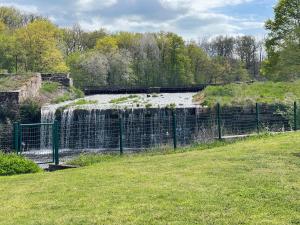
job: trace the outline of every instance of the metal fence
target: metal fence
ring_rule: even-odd
[[[297,104],[296,103],[289,105],[269,105],[259,104],[249,107],[221,107],[219,104],[210,109],[206,108],[196,110],[188,110],[186,114],[176,109],[166,111],[160,114],[143,113],[138,116],[123,111],[116,115],[94,115],[84,122],[77,120],[67,124],[64,121],[45,124],[24,124],[4,125],[0,126],[0,149],[7,151],[15,150],[19,153],[38,162],[52,162],[59,163],[60,158],[64,160],[68,158],[81,153],[102,152],[119,152],[119,153],[139,151],[156,148],[171,147],[175,148],[192,144],[213,141],[211,140],[265,132],[281,132],[297,130],[300,122]]]

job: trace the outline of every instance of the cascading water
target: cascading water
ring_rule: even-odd
[[[221,112],[219,124],[215,108],[207,108],[193,103],[192,99],[195,93],[177,93],[173,94],[159,94],[148,95],[144,94],[136,95],[100,95],[90,96],[78,101],[67,102],[55,105],[46,106],[42,108],[42,123],[53,123],[55,119],[59,122],[60,152],[81,152],[106,151],[119,150],[121,133],[123,134],[122,139],[123,146],[125,150],[140,150],[158,147],[173,144],[174,136],[174,127],[176,127],[176,134],[178,145],[186,145],[197,142],[203,142],[211,140],[218,137],[218,124],[220,125],[222,135],[228,136],[240,134],[249,134],[257,131],[255,107],[223,107]],[[269,130],[288,129],[288,121],[279,114],[274,114],[278,109],[267,106],[262,109],[260,117],[262,126],[267,126]],[[41,149],[51,149],[52,145],[52,126],[46,126],[41,128]],[[172,116],[175,111],[176,117]]]
[[[70,102],[63,104],[46,106],[42,110],[42,123],[52,123],[56,118],[60,123],[60,149],[71,150],[81,149],[82,150],[111,150],[119,148],[120,128],[120,117],[122,117],[123,139],[124,147],[128,149],[137,149],[152,148],[161,145],[171,145],[173,136],[173,123],[172,110],[167,108],[175,101],[177,104],[176,110],[177,122],[177,130],[180,143],[188,143],[198,135],[204,120],[197,119],[198,111],[202,109],[200,106],[193,104],[192,99],[193,93],[181,93],[177,94],[160,94],[159,96],[139,95],[132,96],[124,95],[110,95],[92,96],[85,98],[88,104],[82,105],[70,104]],[[42,132],[46,134],[41,137],[41,147],[46,148],[51,145],[51,130]],[[123,102],[118,100],[123,98]]]
[[[41,129],[41,149],[51,149],[52,147],[52,131],[51,127],[43,125],[42,125],[40,129]],[[44,107],[42,111],[41,112],[41,123],[44,124],[49,123],[53,123],[55,119],[55,115],[56,109],[55,107],[47,106],[49,107]]]

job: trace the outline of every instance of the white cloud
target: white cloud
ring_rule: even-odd
[[[38,14],[39,11],[37,6],[33,5],[22,4],[12,3],[0,3],[0,7],[3,6],[9,7],[13,7],[18,9],[22,11],[27,13],[31,13]]]
[[[214,8],[223,7],[230,5],[235,5],[253,1],[254,0],[160,0],[161,4],[166,8],[177,9],[187,9],[191,11],[195,11],[200,12],[207,11]]]
[[[66,27],[71,27],[74,23],[78,23],[86,30],[93,30],[103,28],[113,32],[118,31],[148,32],[165,31],[175,32],[183,36],[187,39],[191,38],[196,39],[200,36],[212,36],[217,34],[230,35],[234,35],[243,33],[256,35],[264,32],[263,27],[264,16],[261,14],[262,10],[268,9],[272,10],[270,2],[276,0],[72,0],[42,0],[1,0],[7,3],[0,3],[0,5],[13,6],[23,11],[45,15],[57,24]],[[251,13],[243,14],[239,11],[245,7],[260,7],[260,14],[256,12],[256,8],[251,8]],[[237,11],[233,11],[237,5],[239,5]]]
[[[106,0],[102,1],[96,0],[78,0],[76,3],[77,8],[78,6],[78,11],[88,11],[93,10],[99,8],[97,9],[105,8],[109,7],[117,3],[119,1],[117,0]]]

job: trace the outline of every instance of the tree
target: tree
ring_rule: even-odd
[[[269,69],[275,72],[272,73],[271,79],[277,81],[282,81],[299,79],[300,77],[300,42],[297,38],[300,34],[300,29],[296,29],[295,32],[289,35],[285,38],[283,42],[280,46],[280,51],[276,53],[276,64],[272,65],[268,65],[272,68]],[[266,69],[266,63],[263,68]]]
[[[23,20],[22,15],[20,11],[14,8],[10,7],[0,7],[0,21],[2,21],[8,27],[13,29],[21,27],[23,24]]]
[[[274,7],[275,16],[273,20],[269,20],[265,23],[266,28],[269,32],[266,42],[266,50],[268,54],[268,58],[264,61],[263,72],[264,76],[270,79],[277,80],[283,80],[290,76],[285,76],[281,78],[276,75],[278,75],[277,70],[280,63],[280,59],[281,51],[287,46],[283,44],[285,43],[287,36],[293,36],[296,43],[299,43],[300,39],[300,35],[297,31],[300,26],[300,0],[279,0],[279,1],[275,8]]]
[[[97,41],[98,40],[107,36],[107,32],[103,29],[102,29],[91,32],[84,32],[83,35],[83,46],[84,50],[90,50],[94,48],[95,48]]]
[[[221,36],[217,36],[211,43],[211,51],[213,56],[220,56],[226,58],[233,58],[233,56],[235,45],[235,40],[233,37]]]
[[[124,49],[119,51],[118,51],[110,57],[108,64],[109,65],[107,79],[107,84],[110,86],[128,86],[134,84],[135,84],[136,80],[137,80],[133,73],[132,66],[131,68],[132,63],[132,59],[131,54],[130,52]]]
[[[3,33],[6,29],[6,25],[4,23],[0,21],[0,33]]]
[[[14,37],[10,35],[8,35],[4,33],[0,33],[0,70],[3,69],[7,70],[9,72],[16,72],[16,55],[17,57],[16,50],[16,42]]]
[[[108,36],[97,40],[96,45],[96,50],[97,50],[103,53],[112,53],[118,50],[118,43],[116,38],[111,36]]]
[[[84,36],[84,32],[78,24],[76,24],[71,28],[73,29],[64,29],[63,32],[63,40],[65,48],[65,52],[67,56],[68,55],[75,52],[81,52],[85,50],[85,47],[83,43],[84,42],[83,38],[84,40],[83,34]]]
[[[159,70],[160,52],[157,42],[156,37],[150,33],[145,33],[147,34],[140,35],[137,39],[134,46],[130,47],[133,57],[133,65],[134,71],[136,75],[139,86],[156,86],[159,82],[159,78],[160,74]]]
[[[24,52],[24,60],[26,71],[43,72],[67,72],[68,68],[65,63],[63,56],[58,47],[58,40],[61,35],[60,30],[54,25],[50,22],[45,20],[37,20],[16,31],[16,35],[17,41],[20,45],[20,47]]]
[[[212,65],[212,64],[206,53],[194,42],[192,42],[187,45],[187,49],[188,55],[191,61],[191,72],[194,76],[194,81],[199,84],[208,83],[210,78],[207,76],[211,75],[209,73],[209,69]]]
[[[107,85],[107,77],[109,68],[109,64],[106,56],[101,53],[97,52],[91,52],[81,57],[80,67],[84,73],[85,77],[89,81],[86,83],[90,85],[88,86],[103,86]]]
[[[0,21],[1,21],[10,29],[15,29],[20,28],[34,21],[39,19],[43,19],[42,17],[37,15],[31,14],[26,14],[22,13],[18,10],[12,7],[0,7]]]
[[[161,33],[162,37],[161,38],[164,50],[162,58],[163,69],[166,70],[165,74],[168,85],[177,86],[189,84],[193,84],[193,76],[190,70],[190,60],[187,53],[184,40],[179,36],[173,33],[166,33],[168,34]]]
[[[258,76],[259,70],[258,72],[259,65],[257,64],[259,64],[257,56],[258,46],[254,37],[250,36],[241,36],[243,37],[238,37],[236,40],[236,45],[237,45],[236,49],[236,53],[241,61],[252,76],[253,78],[257,78]]]
[[[75,24],[71,29],[63,29],[63,44],[66,56],[67,55],[69,55],[75,52],[83,52],[95,48],[97,40],[105,37],[106,36],[106,32],[102,29],[98,30],[99,31],[87,32],[83,31],[79,24]]]

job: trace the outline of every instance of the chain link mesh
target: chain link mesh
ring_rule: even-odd
[[[197,143],[203,143],[210,142],[219,137],[219,133],[218,125],[220,125],[221,135],[223,138],[241,135],[247,135],[259,132],[280,132],[291,131],[295,126],[295,120],[299,128],[300,117],[295,119],[295,114],[293,106],[265,105],[260,105],[258,114],[255,106],[247,107],[222,107],[219,116],[217,108],[190,109],[175,109],[176,120],[174,120],[172,110],[166,110],[162,113],[151,113],[151,111],[137,114],[127,112],[123,113],[120,121],[120,115],[116,114],[111,115],[109,114],[90,116],[88,120],[80,120],[80,118],[68,124],[61,122],[58,129],[59,145],[59,152],[61,157],[69,157],[87,152],[120,152],[120,134],[122,137],[124,152],[129,152],[140,151],[148,149],[172,147],[176,138],[177,146],[185,146]],[[37,161],[53,161],[53,124],[34,124],[32,125],[22,125],[19,132],[20,138],[20,149],[23,154]],[[13,151],[14,147],[14,134],[12,124],[0,125],[0,149],[6,151]]]

